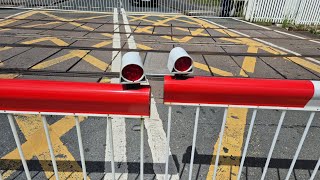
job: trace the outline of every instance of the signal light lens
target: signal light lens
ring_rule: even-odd
[[[192,60],[188,57],[182,57],[178,59],[175,63],[174,68],[178,71],[183,72],[187,71],[191,68],[192,64]]]
[[[139,66],[135,64],[130,64],[123,68],[122,73],[122,77],[126,79],[126,80],[133,81],[133,82],[136,81],[140,80],[143,76],[144,72],[142,68]]]

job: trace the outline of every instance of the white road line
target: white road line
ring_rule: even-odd
[[[131,35],[132,31],[131,30],[131,26],[130,28],[129,22],[127,18],[127,16],[125,11],[122,7],[121,9],[121,13],[123,18],[123,23],[126,24],[125,27],[126,35],[128,39],[129,50],[130,49],[135,49],[137,48],[136,45],[133,35]]]
[[[305,39],[303,40],[307,39],[307,38],[297,35],[292,34],[285,32],[277,30],[274,30],[270,28],[259,25],[253,23],[238,19],[234,18],[232,19],[248,24],[258,27],[269,30],[271,30],[278,33],[294,37],[301,39]],[[320,44],[320,42],[318,41],[312,40],[308,40],[308,41]]]
[[[117,117],[113,117],[112,121],[112,125],[114,153],[114,161],[117,162],[121,162],[126,163],[127,161],[126,150],[126,133],[125,118]],[[119,29],[118,11],[117,8],[114,8],[114,13],[113,17],[114,27],[113,44],[113,48],[120,48],[121,46],[120,38]],[[119,72],[120,70],[121,58],[121,52],[116,51],[112,51],[112,60],[113,58],[111,70],[113,72]],[[110,150],[108,144],[109,138],[107,135],[106,141],[105,162],[110,162],[111,160],[111,155]],[[128,178],[128,173],[116,173],[116,179],[121,180],[127,180]],[[112,180],[113,175],[112,177],[111,168],[110,170],[106,170],[106,174],[105,175],[104,180]],[[118,83],[120,79],[116,78],[112,78],[114,79],[111,79],[111,83]]]
[[[296,52],[280,46],[274,44],[260,39],[258,38],[252,38],[255,40],[270,46],[273,47],[277,48],[288,53],[291,53],[297,56],[301,56],[301,54]],[[206,19],[198,18],[207,22],[215,25],[222,28],[228,28],[224,26],[208,20]],[[306,59],[313,62],[317,64],[320,64],[320,61],[316,59],[309,57],[305,57],[305,59]],[[242,35],[247,37],[251,37],[249,35],[242,33],[232,29],[228,29],[228,30]]]
[[[161,163],[164,165],[166,157],[165,158],[166,146],[166,134],[164,130],[162,121],[157,110],[155,99],[154,99],[152,93],[151,104],[151,115],[150,119],[146,120],[145,123],[145,127],[147,131],[148,139],[148,143],[151,151],[153,163]],[[127,34],[129,46],[130,49],[136,49],[136,44],[133,35],[129,36],[131,33],[131,29],[129,25],[125,25],[125,29]],[[121,10],[124,23],[125,24],[129,24],[129,22],[127,18],[125,10],[122,8]],[[177,180],[179,179],[179,175],[178,173],[173,175],[169,179],[173,180]],[[164,178],[164,174],[157,174],[156,173],[156,178],[159,180],[163,180]],[[171,151],[169,153],[171,156]],[[164,173],[164,169],[163,168],[163,173]]]

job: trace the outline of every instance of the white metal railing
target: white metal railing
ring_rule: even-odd
[[[81,162],[81,166],[83,174],[83,179],[87,179],[87,173],[80,125],[79,116],[92,117],[105,117],[107,121],[107,136],[110,153],[112,177],[115,179],[115,170],[112,124],[111,117],[118,117],[139,118],[141,126],[140,147],[141,156],[140,159],[140,179],[143,180],[144,176],[143,168],[144,158],[144,144],[143,140],[144,132],[144,119],[150,116],[150,86],[141,86],[137,90],[136,86],[134,90],[127,88],[121,84],[78,83],[74,82],[45,81],[33,80],[0,80],[0,113],[7,114],[8,119],[26,176],[27,180],[31,180],[31,176],[14,121],[14,114],[36,114],[41,115],[44,130],[54,172],[55,179],[59,180],[58,168],[55,157],[53,146],[46,116],[49,115],[59,115],[74,116],[76,128]],[[1,171],[0,178],[2,180]]]
[[[320,24],[320,0],[249,0],[245,16],[245,20],[256,21],[270,22],[277,23],[281,23],[285,21],[289,23],[300,24],[311,25],[315,25]]]
[[[242,16],[246,5],[246,0],[0,0],[0,6],[3,7],[17,8],[38,9],[65,10],[87,11],[102,12],[112,12],[114,8],[124,8],[128,12],[145,12],[172,13],[179,13],[191,15],[196,16],[222,16],[226,17],[231,16]]]
[[[0,0],[0,7],[7,8],[5,7],[13,8],[34,9],[39,9],[60,10],[64,10],[85,11],[106,12],[112,12],[114,8],[119,6],[119,5],[118,1],[110,0]]]

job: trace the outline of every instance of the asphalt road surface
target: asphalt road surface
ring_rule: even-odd
[[[290,50],[300,54],[320,55],[319,42],[312,37],[292,35],[277,31],[273,27],[263,28],[233,19],[204,19],[185,16],[164,14],[158,15],[146,14],[140,15],[128,14],[120,9],[114,9],[109,13],[89,13],[73,12],[0,10],[0,70],[3,72],[9,68],[17,68],[27,71],[35,70],[67,72],[116,72],[122,56],[128,50],[134,49],[145,50],[141,54],[147,74],[167,74],[166,64],[168,53],[152,51],[157,50],[168,51],[177,46],[184,47],[194,59],[195,70],[194,75],[207,76],[290,79],[305,79],[320,80],[320,61],[318,57],[312,58],[297,57],[293,58],[271,57],[278,54],[286,53]],[[151,119],[145,120],[144,148],[145,168],[145,179],[163,179],[165,142],[168,113],[168,106],[163,104],[163,80],[149,80],[152,90]],[[39,116],[16,114],[15,120],[19,135],[33,179],[53,179],[53,170],[41,120]],[[55,116],[47,116],[51,134],[54,139],[53,144],[61,179],[80,179],[82,175],[75,125],[73,117]],[[139,175],[140,119],[113,118],[113,128],[117,179],[138,179]],[[224,108],[201,107],[196,147],[195,164],[193,168],[192,179],[212,179],[214,158],[217,150],[218,135],[220,131]],[[229,108],[218,172],[217,179],[234,179],[237,175],[240,158],[252,113],[252,109],[238,108]],[[174,106],[172,112],[172,130],[170,148],[171,154],[169,171],[173,179],[188,179],[190,156],[195,114],[195,107]],[[107,155],[106,130],[107,124],[105,118],[89,117],[80,117],[88,176],[91,179],[111,179],[110,159]],[[248,150],[247,159],[242,174],[242,179],[259,179],[281,114],[280,110],[259,110]],[[272,158],[266,179],[284,179],[303,132],[310,113],[306,112],[289,111],[286,116]],[[26,179],[15,145],[7,117],[0,114],[0,167],[2,175],[5,179]],[[290,179],[308,179],[320,155],[319,146],[319,123],[320,117],[317,113]],[[71,77],[16,73],[1,73],[0,78],[38,79],[110,83],[113,79],[92,76],[84,77],[74,75]],[[257,57],[246,57],[235,53],[257,53]],[[207,55],[208,52],[226,53],[224,55]],[[259,53],[270,54],[270,57],[260,57]],[[120,53],[112,48],[124,48]],[[84,47],[97,48],[89,51]]]

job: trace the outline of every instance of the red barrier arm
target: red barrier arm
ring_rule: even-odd
[[[150,86],[143,86],[139,89],[131,90],[127,90],[124,85],[118,84],[87,83],[81,82],[46,81],[39,80],[0,80],[0,110],[19,111],[44,112],[72,113],[97,114],[127,115],[138,116],[150,116]]]
[[[164,103],[189,104],[205,104],[228,105],[255,106],[287,107],[300,108],[304,108],[314,94],[314,86],[312,82],[307,80],[282,80],[260,79],[238,78],[201,77],[192,77],[181,80],[171,76],[166,76],[164,82]]]

